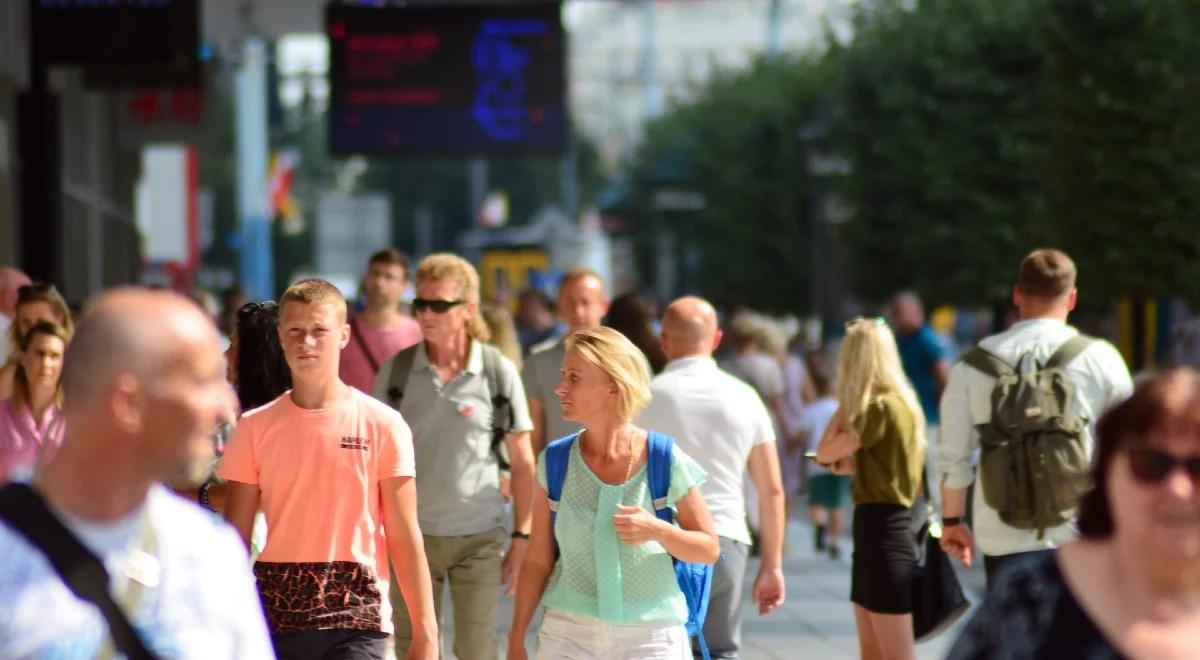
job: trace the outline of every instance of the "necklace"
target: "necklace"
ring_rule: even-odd
[[[633,438],[633,432],[630,430],[628,443],[629,455],[627,466],[627,470],[623,484],[624,483],[630,480],[634,463]]]

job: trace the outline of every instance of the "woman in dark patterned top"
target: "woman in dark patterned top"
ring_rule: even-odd
[[[1200,371],[1178,367],[1144,384],[1126,401],[1109,411],[1098,423],[1094,488],[1081,502],[1079,524],[1082,540],[1061,547],[1053,556],[1018,562],[1001,572],[996,585],[949,652],[949,660],[992,658],[1000,659],[1077,658],[1091,660],[1122,658],[1165,660],[1200,657]]]

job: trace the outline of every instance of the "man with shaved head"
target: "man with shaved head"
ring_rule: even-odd
[[[31,280],[25,273],[15,268],[7,266],[0,266],[0,338],[7,337],[9,328],[15,316],[15,310],[18,297],[18,290],[22,287],[30,284]],[[6,361],[10,347],[5,342],[0,342],[0,362]]]
[[[63,581],[47,555],[61,552],[62,544],[47,544],[19,529],[48,529],[58,521],[106,568],[109,595],[130,623],[142,644],[158,657],[229,658],[269,657],[271,648],[245,551],[232,529],[159,485],[193,473],[212,459],[212,436],[233,395],[224,381],[224,367],[216,330],[194,303],[173,294],[126,288],[103,295],[78,327],[65,356],[63,377],[66,437],[57,454],[31,484],[13,484],[0,492],[0,603],[0,657],[101,657],[123,648],[110,633],[111,622]]]
[[[742,587],[751,538],[746,522],[744,476],[748,470],[759,495],[761,566],[753,588],[753,600],[763,616],[784,603],[785,589],[781,563],[784,528],[784,498],[773,425],[767,409],[754,389],[734,376],[719,369],[712,356],[722,337],[714,308],[702,298],[686,297],[673,301],[663,316],[661,343],[670,363],[651,383],[652,401],[637,420],[637,425],[669,434],[710,476],[700,489],[711,512],[724,560],[715,564],[709,608],[703,634],[713,658],[737,658],[740,644]]]

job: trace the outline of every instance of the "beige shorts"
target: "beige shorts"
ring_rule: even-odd
[[[593,617],[582,616],[554,609],[547,609],[539,631],[536,657],[540,660],[558,659],[635,660],[690,660],[692,656],[686,632],[682,624],[659,622],[624,624],[612,624]]]

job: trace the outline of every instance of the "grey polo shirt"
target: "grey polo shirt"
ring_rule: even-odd
[[[544,445],[583,429],[580,424],[563,419],[559,400],[555,390],[561,377],[561,366],[565,353],[564,338],[560,338],[554,343],[530,355],[526,360],[521,374],[527,397],[540,402],[544,410],[545,424]]]
[[[415,453],[419,524],[424,534],[434,536],[465,536],[486,532],[505,525],[504,505],[499,488],[499,468],[491,451],[492,405],[488,382],[484,374],[483,350],[498,350],[474,339],[470,347],[466,367],[448,383],[442,383],[428,358],[424,342],[418,348],[405,386],[400,411],[412,430]],[[533,430],[525,395],[516,367],[500,354],[497,361],[501,369],[497,382],[503,394],[511,402],[514,422],[510,432],[527,432]],[[395,357],[381,365],[374,389],[375,397],[386,402],[387,383]]]

